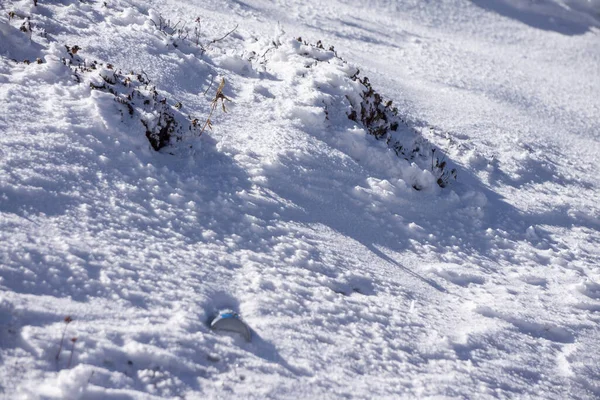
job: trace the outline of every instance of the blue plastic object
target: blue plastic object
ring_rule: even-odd
[[[241,319],[238,313],[234,311],[230,310],[224,310],[220,311],[216,318],[211,322],[210,326],[212,330],[217,331],[221,331],[232,332],[237,333],[243,336],[248,343],[251,339],[251,333],[250,329]]]

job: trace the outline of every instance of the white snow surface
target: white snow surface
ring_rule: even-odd
[[[582,0],[37,0],[2,0],[0,8],[0,399],[139,399],[458,398],[600,399],[600,172],[600,2]],[[416,145],[425,156],[402,157],[346,116],[361,101],[362,85],[350,77],[358,70],[386,100],[392,101],[404,123],[395,135],[405,146]],[[140,119],[157,124],[160,99],[186,130],[159,152],[151,147]],[[210,320],[223,308],[237,312],[252,331],[252,340],[210,329]],[[433,149],[457,170],[457,178],[441,189],[427,154]],[[155,86],[158,101],[136,105],[130,114],[124,104],[136,87],[148,97]],[[221,78],[224,96],[211,115],[212,128],[200,134],[190,121],[205,125]],[[119,79],[131,80],[100,90],[92,88]]]

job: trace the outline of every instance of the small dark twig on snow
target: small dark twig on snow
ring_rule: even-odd
[[[72,345],[71,352],[67,366],[67,368],[70,368],[72,361],[73,356],[75,351],[75,344],[77,340],[76,336],[71,339]]]
[[[68,325],[71,321],[72,323],[72,319],[70,316],[66,316],[64,319],[65,324],[66,324],[63,330],[63,331],[59,347],[59,349],[55,357],[56,360],[58,361],[62,350],[64,339]]]
[[[224,39],[231,34],[236,31],[239,25],[235,25],[237,26],[234,28],[223,36],[223,37],[217,39],[213,39],[208,45],[213,44]]]

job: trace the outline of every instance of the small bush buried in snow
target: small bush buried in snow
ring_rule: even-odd
[[[452,179],[456,180],[457,176],[457,172],[455,168],[448,170],[447,163],[444,158],[440,159],[435,156],[436,149],[435,148],[431,150],[432,152],[432,165],[431,170],[437,173],[438,177],[437,182],[438,185],[443,188],[447,186]]]
[[[269,62],[265,55],[273,50],[280,53],[273,56],[274,60],[285,59],[293,53],[309,60],[303,63],[307,72],[297,72],[301,77],[310,76],[320,93],[314,96],[320,99],[320,104],[307,100],[304,105],[324,107],[325,120],[335,120],[338,125],[344,125],[338,114],[344,113],[341,118],[347,117],[361,127],[368,134],[378,140],[385,141],[388,148],[394,151],[395,155],[417,165],[421,168],[430,170],[438,186],[445,188],[457,175],[456,169],[448,167],[448,161],[415,129],[410,126],[401,116],[391,100],[386,100],[375,90],[366,76],[360,76],[360,70],[351,67],[338,55],[333,46],[327,47],[320,40],[314,46],[299,37],[280,50],[284,43],[279,39],[271,44],[258,60],[263,67]],[[412,186],[416,190],[422,190],[421,184],[416,183]],[[344,71],[344,76],[340,76],[336,71]],[[338,66],[331,67],[327,64]]]
[[[422,148],[427,144],[424,142],[411,148],[407,148],[398,140],[394,137],[393,133],[398,131],[401,123],[407,127],[409,126],[404,120],[398,116],[398,109],[392,106],[392,100],[384,101],[382,96],[374,90],[367,77],[359,78],[360,70],[357,69],[356,73],[350,78],[358,82],[365,88],[361,96],[360,111],[357,111],[358,106],[353,104],[353,109],[348,115],[349,119],[362,124],[369,133],[379,140],[385,139],[388,147],[395,151],[397,156],[405,158],[407,160],[412,160],[419,156],[423,157],[425,154]],[[451,179],[456,179],[457,175],[456,169],[448,169],[446,160],[435,157],[436,149],[431,148],[432,156],[431,171],[437,178],[436,182],[440,187],[444,188],[450,183]],[[415,190],[421,190],[416,185]]]
[[[149,20],[156,28],[159,31],[168,39],[173,47],[177,48],[181,42],[189,40],[190,34],[190,30],[184,21],[184,23],[180,20],[174,23],[169,19],[162,18],[162,15],[157,15]],[[201,47],[202,51],[206,51],[199,41],[200,33],[200,19],[196,18],[196,25],[194,29],[194,38],[197,46]]]
[[[205,43],[202,42],[202,21],[200,17],[195,18],[193,22],[193,29],[188,26],[187,22],[180,20],[174,23],[169,19],[165,19],[162,15],[151,9],[149,22],[167,39],[169,44],[176,48],[185,43],[193,45],[200,48],[203,55],[209,48],[212,45],[223,40],[237,30],[238,25],[222,36],[211,40]]]
[[[119,106],[122,119],[128,117],[141,123],[145,129],[145,135],[153,149],[158,151],[168,146],[173,140],[180,141],[187,135],[198,136],[203,133],[198,124],[198,119],[185,115],[180,111],[182,103],[178,103],[174,106],[169,105],[168,99],[160,94],[147,77],[144,72],[140,73],[124,73],[110,64],[99,63],[95,61],[87,62],[79,57],[76,53],[81,49],[77,46],[66,46],[69,58],[63,58],[63,63],[72,69],[75,78],[78,82],[87,81],[91,89],[100,91],[112,95]]]

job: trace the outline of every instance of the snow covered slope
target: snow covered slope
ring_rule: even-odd
[[[0,4],[0,399],[305,398],[492,398],[587,399],[600,397],[600,222],[598,156],[600,149],[600,14],[598,2],[581,0],[444,0],[440,1],[342,0],[105,0],[8,0]],[[237,311],[253,333],[250,343],[239,335],[210,330],[210,321],[223,308]]]

